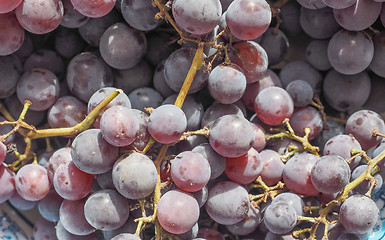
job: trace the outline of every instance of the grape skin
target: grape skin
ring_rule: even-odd
[[[295,226],[297,222],[297,215],[295,209],[291,206],[285,203],[273,203],[267,207],[264,214],[264,222],[267,228],[272,232],[276,234],[285,234],[292,230]]]
[[[48,193],[51,186],[51,183],[49,179],[48,174],[46,169],[40,165],[36,164],[27,164],[22,167],[17,173],[15,178],[15,182],[16,190],[20,196],[26,200],[31,201],[37,201],[43,199]]]

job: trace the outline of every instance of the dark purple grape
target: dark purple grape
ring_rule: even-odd
[[[163,19],[156,19],[155,16],[158,13],[159,9],[153,6],[153,2],[150,0],[122,0],[120,5],[122,14],[126,22],[132,27],[139,30],[144,31],[149,31],[154,29],[163,23]]]
[[[287,85],[286,90],[289,93],[293,100],[295,108],[296,107],[304,107],[311,104],[313,97],[313,90],[310,84],[307,82],[303,80],[294,80]]]
[[[270,27],[266,31],[262,36],[262,40],[261,40],[260,44],[265,50],[267,54],[268,58],[269,65],[274,65],[280,63],[286,56],[288,52],[289,48],[289,42],[287,37],[286,37],[285,33],[280,30],[279,29]]]
[[[296,108],[295,110],[290,118],[290,123],[293,129],[298,136],[305,136],[304,129],[306,128],[310,128],[310,134],[309,134],[307,139],[312,140],[318,137],[321,132],[323,128],[323,121],[321,113],[314,108],[310,106],[306,107],[300,108]]]
[[[264,213],[264,222],[267,228],[272,232],[276,234],[285,234],[292,230],[296,225],[297,223],[297,214],[295,210],[291,205],[284,203],[273,203],[267,207]]]

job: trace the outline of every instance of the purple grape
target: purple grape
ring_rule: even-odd
[[[265,50],[268,56],[268,61],[270,66],[273,65],[280,63],[286,56],[288,52],[289,47],[289,43],[288,39],[285,34],[285,33],[278,29],[270,27],[266,31],[262,36],[262,40],[261,40],[260,44]]]
[[[266,226],[269,230],[270,231],[276,234],[285,234],[292,230],[296,225],[297,223],[297,214],[295,210],[292,206],[285,203],[273,203],[267,207],[264,213],[264,222]]]
[[[137,89],[143,87],[149,87],[151,84],[153,75],[152,74],[153,70],[147,61],[142,59],[139,63],[132,67],[127,69],[122,69],[114,71],[114,75],[115,79],[114,79],[116,87],[123,90],[124,92],[128,94]]]
[[[45,219],[41,217],[35,222],[33,230],[33,235],[34,239],[49,240],[54,240],[58,239],[56,237],[55,223],[48,221]]]
[[[276,184],[282,179],[282,175],[285,164],[282,162],[280,154],[273,150],[268,149],[264,149],[259,153],[260,157],[262,160],[262,164],[263,168],[260,174],[261,177],[264,182],[265,183],[269,186]]]
[[[68,200],[64,200],[61,205],[59,211],[60,217],[60,221],[63,226],[66,230],[72,234],[77,235],[86,235],[90,234],[95,231],[95,228],[90,225],[87,221],[85,217],[84,212],[85,200],[79,200],[74,201]]]
[[[62,22],[61,20],[61,25],[67,28],[78,28],[86,24],[89,19],[89,18],[83,15],[76,10],[73,6],[70,0],[62,0],[64,12]]]
[[[201,124],[201,128],[205,127],[206,126],[209,128],[211,128],[214,122],[219,118],[226,115],[236,115],[243,118],[243,114],[240,108],[234,104],[223,104],[216,102],[207,108],[202,117]]]
[[[321,40],[313,39],[308,45],[306,49],[306,59],[312,66],[318,70],[323,71],[329,70],[331,67],[331,65],[327,55],[327,50],[329,42],[329,39],[325,39]]]
[[[63,60],[60,55],[56,52],[48,49],[41,49],[34,52],[28,56],[24,63],[24,71],[32,70],[34,68],[43,68],[48,70],[55,74],[58,78],[62,77],[64,75],[65,67]]]
[[[0,90],[0,98],[7,98],[9,97],[16,92],[16,90],[17,82],[21,75],[23,70],[21,60],[14,54],[11,55],[4,56],[0,56],[0,83],[2,87]]]
[[[152,0],[122,0],[120,5],[122,14],[126,22],[132,27],[139,30],[144,31],[149,31],[154,29],[163,23],[163,19],[156,19],[155,16],[158,12],[158,8],[153,6]]]
[[[305,136],[304,130],[307,126],[311,130],[309,136],[308,134],[308,139],[311,140],[317,138],[322,131],[323,127],[323,120],[320,112],[318,111],[314,108],[310,106],[306,107],[300,108],[296,108],[294,112],[290,118],[290,122],[293,129],[298,136]]]
[[[152,107],[152,108],[156,108],[160,106],[164,100],[160,93],[155,90],[155,89],[148,87],[142,87],[136,89],[131,92],[128,96],[131,102],[132,106],[133,109],[137,109],[141,111],[145,111],[145,108]]]
[[[59,210],[61,205],[63,201],[63,198],[58,195],[54,190],[51,190],[45,197],[38,202],[38,209],[41,216],[48,221],[52,222],[56,222],[59,221]]]
[[[365,180],[361,183],[356,187],[355,187],[353,191],[358,194],[362,194],[362,195],[366,194],[369,190],[371,186],[371,184],[369,180]],[[351,179],[351,181],[353,181],[359,177],[361,175],[362,175],[367,168],[369,166],[365,165],[359,165],[361,166],[357,166],[352,172]],[[383,183],[383,179],[381,175],[378,173],[377,173],[373,175],[373,176],[377,182],[372,191],[373,194],[378,192],[380,190]]]
[[[210,165],[211,172],[210,177],[210,179],[214,179],[219,177],[224,171],[226,165],[226,161],[225,157],[222,156],[215,152],[209,143],[203,143],[193,148],[192,151],[195,152],[201,153],[208,161]]]
[[[332,37],[334,33],[335,33],[341,28],[336,21],[333,16],[333,10],[327,7],[319,9],[309,9],[302,7],[300,15],[300,22],[301,26],[305,33],[306,33],[313,38],[318,39],[324,39]]]
[[[256,230],[262,220],[262,214],[259,208],[255,208],[251,206],[250,207],[247,217],[246,217],[241,221],[235,224],[231,225],[226,225],[226,228],[233,234],[239,235],[242,236],[247,235],[251,233]]]

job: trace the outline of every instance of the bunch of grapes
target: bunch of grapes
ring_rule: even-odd
[[[36,210],[40,215],[34,226],[34,240],[158,240],[162,239],[199,240],[277,240],[281,239],[380,240],[382,235],[383,180],[385,170],[385,43],[385,0],[53,0],[0,0],[0,204],[11,204],[17,211]],[[12,238],[8,233],[0,233],[7,239]]]

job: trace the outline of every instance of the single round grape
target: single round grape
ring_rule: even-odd
[[[306,49],[306,59],[312,66],[318,70],[323,71],[329,70],[331,67],[331,65],[327,55],[327,50],[329,42],[329,39],[325,39],[321,40],[313,39],[308,45]]]
[[[88,17],[95,18],[101,17],[106,15],[107,14],[112,10],[115,5],[116,0],[105,0],[89,1],[75,0],[71,0],[71,2],[76,10],[80,12],[82,14]]]
[[[122,14],[126,22],[132,27],[139,30],[144,31],[149,31],[154,29],[163,23],[163,20],[155,18],[155,16],[158,12],[159,9],[157,7],[153,6],[152,1],[146,0],[145,1],[141,0],[122,0],[120,5]]]
[[[122,196],[115,190],[109,189],[105,189],[93,193],[86,201],[84,208],[84,212],[86,219],[91,225],[97,229],[104,230],[113,230],[118,228],[124,224],[127,220],[129,215],[129,209],[128,200]]]
[[[106,141],[103,137],[102,132],[98,129],[89,129],[76,136],[71,145],[71,154],[74,164],[81,170],[87,173],[92,174],[100,174],[106,172],[112,168],[119,155],[119,151],[118,147],[113,146]]]
[[[36,164],[27,164],[20,168],[16,175],[15,179],[15,183],[16,189],[19,195],[26,200],[31,201],[37,201],[44,198],[48,193],[51,186],[51,183],[49,179],[47,170],[40,165]]]
[[[18,21],[15,14],[12,12],[8,12],[10,13],[1,13],[0,16],[0,42],[2,43],[0,47],[0,56],[3,56],[11,54],[17,51],[22,45],[24,38],[24,30],[23,28]]]
[[[194,197],[187,193],[180,191],[172,190],[165,193],[160,199],[158,204],[157,213],[157,217],[160,224],[164,229],[173,234],[181,234],[186,232],[190,230],[197,222],[199,218],[199,206],[197,202]],[[183,212],[183,214],[179,213]]]
[[[148,124],[148,130],[152,137],[157,141],[164,144],[168,144],[174,142],[180,138],[186,129],[187,125],[187,120],[185,115],[183,111],[178,107],[170,104],[166,104],[161,106],[157,108],[151,113]]]
[[[345,159],[349,159],[352,157],[351,152],[353,149],[358,150],[362,150],[360,143],[356,140],[353,136],[344,134],[340,134],[330,138],[326,143],[323,150],[323,155],[338,155]],[[351,161],[349,165],[351,170],[353,170],[359,163],[361,159],[361,156],[357,157]]]
[[[189,33],[199,35],[204,35],[212,31],[219,22],[221,17],[222,11],[221,5],[219,0],[197,0],[193,1],[187,0],[175,0],[172,5],[172,10],[173,16],[177,25],[183,30]]]
[[[295,110],[290,118],[290,122],[293,129],[298,136],[305,136],[304,129],[306,128],[310,128],[310,134],[309,134],[307,139],[312,140],[318,137],[322,131],[323,127],[323,121],[321,113],[314,108],[310,106],[306,107],[300,108],[295,109]]]
[[[61,0],[25,0],[16,8],[15,12],[18,20],[21,26],[28,31],[35,34],[44,34],[52,31],[58,27],[62,21],[64,12],[63,5]]]
[[[179,154],[173,159],[171,161],[171,177],[173,181],[178,187],[184,191],[191,192],[195,192],[201,189],[207,184],[210,179],[211,170],[210,165],[207,159],[201,154],[197,152],[186,151]]]
[[[141,87],[132,91],[128,96],[131,102],[132,106],[133,109],[137,109],[141,111],[145,111],[145,108],[149,107],[156,108],[160,106],[164,100],[160,93],[155,90],[155,89],[148,87]]]
[[[246,119],[242,117],[235,115],[226,115],[217,119],[213,124],[210,130],[209,141],[212,148],[219,154],[226,157],[239,157],[247,153],[250,149],[255,139],[254,130],[250,122]]]
[[[265,183],[269,186],[276,184],[282,179],[282,175],[285,164],[282,162],[280,154],[273,150],[267,149],[263,149],[259,154],[259,155],[262,160],[262,164],[263,168],[260,174],[261,177],[264,182]]]
[[[286,90],[289,93],[293,100],[295,108],[296,107],[304,107],[308,105],[312,102],[313,96],[313,90],[310,84],[307,82],[303,80],[296,80],[291,82],[287,85]]]
[[[385,132],[385,125],[384,121],[381,116],[374,112],[369,110],[359,110],[351,115],[348,119],[345,126],[346,134],[352,134],[360,144],[363,150],[366,150],[380,143],[381,139],[379,136],[373,136],[373,130],[377,130],[380,134]]]
[[[276,234],[283,234],[287,233],[293,229],[296,226],[297,222],[297,214],[295,210],[291,205],[284,203],[273,203],[267,207],[264,213],[264,222],[267,228],[272,232]]]
[[[139,124],[135,115],[130,109],[120,106],[113,106],[105,111],[102,116],[100,122],[100,129],[104,139],[109,143],[114,146],[119,147],[126,146],[132,143],[135,139],[139,130]]]
[[[226,66],[224,65],[219,65],[213,69],[210,73],[208,81],[208,88],[211,95],[214,99],[221,103],[226,104],[230,104],[235,102],[239,100],[243,95],[246,88],[246,78],[244,74],[240,70],[237,66],[233,65]]]
[[[146,39],[144,33],[132,28],[126,24],[121,22],[113,25],[106,29],[100,39],[99,47],[102,58],[111,66],[118,69],[125,69],[130,68],[134,66],[139,63],[141,59],[144,55],[147,49],[147,44]],[[127,41],[131,43],[127,46]]]
[[[114,165],[112,172],[112,177],[113,183],[118,192],[128,199],[141,199],[146,197],[150,195],[154,190],[156,185],[157,179],[157,171],[155,166],[153,162],[147,156],[140,153],[133,153],[129,155],[124,155],[119,158]]]
[[[133,67],[126,69],[122,69],[114,71],[114,85],[118,88],[123,90],[126,94],[130,94],[133,91],[139,88],[146,87],[150,86],[153,79],[153,70],[149,63],[144,59],[143,59]],[[163,76],[163,71],[162,74]]]
[[[268,56],[266,52],[261,45],[253,41],[242,41],[237,43],[232,46],[235,51],[230,51],[229,56],[231,62],[239,66],[246,78],[248,84],[253,83],[260,80],[262,74],[267,70],[268,64]],[[261,0],[259,1],[265,1]]]
[[[262,36],[263,36],[261,42],[260,40],[260,45],[264,48],[266,52],[268,57],[268,61],[270,66],[273,65],[280,63],[287,56],[289,48],[289,41],[285,33],[280,30],[279,29],[270,27],[266,31]]]
[[[333,16],[333,9],[327,7],[319,9],[309,9],[302,7],[300,14],[300,22],[301,26],[305,33],[306,33],[310,36],[315,39],[324,39],[332,37],[334,33],[335,33],[341,28],[336,21]]]
[[[63,201],[63,198],[58,195],[54,190],[51,190],[45,197],[38,202],[38,209],[41,216],[48,221],[52,222],[56,222],[59,221],[59,210],[61,205]]]
[[[226,167],[224,172],[228,178],[234,182],[241,184],[248,184],[252,182],[259,176],[262,171],[263,167],[263,161],[261,157],[257,151],[252,147],[246,154],[236,158],[226,158]]]
[[[346,161],[341,157],[337,155],[327,155],[321,157],[314,165],[311,171],[311,181],[314,187],[319,191],[323,193],[335,193],[339,192],[350,182],[351,172],[350,168]]]
[[[89,98],[87,108],[87,112],[88,114],[95,108],[108,96],[114,91],[118,89],[114,87],[105,87],[99,89],[93,93],[91,97]],[[100,128],[100,119],[104,112],[108,109],[114,106],[122,106],[127,108],[131,108],[131,102],[127,95],[123,92],[121,92],[104,108],[98,116],[93,123],[93,127]]]
[[[270,24],[272,15],[270,7],[268,3],[264,0],[234,0],[229,6],[226,13],[226,23],[230,30],[233,35],[237,38],[243,40],[251,40],[256,38],[262,35],[266,30]]]
[[[83,198],[91,192],[93,184],[93,176],[82,171],[78,169],[72,161],[66,163],[59,166],[56,170],[52,181],[55,189],[58,194],[65,199],[70,200],[78,200]]]
[[[280,125],[285,118],[290,118],[293,113],[294,109],[294,104],[293,100],[287,91],[281,88],[277,87],[269,87],[260,91],[255,100],[255,110],[259,118],[265,123],[269,125],[275,126]]]
[[[84,50],[86,44],[77,31],[66,28],[62,28],[56,33],[55,40],[55,49],[59,54],[65,58],[70,59]]]
[[[73,200],[64,200],[61,205],[59,211],[60,217],[60,221],[64,228],[69,232],[75,235],[87,235],[95,231],[95,228],[90,225],[87,221],[85,217],[84,212],[85,200],[81,199],[82,200],[71,201]]]
[[[300,11],[300,5],[295,1],[291,1],[281,7],[280,16],[282,20],[280,27],[284,32],[290,36],[297,36],[303,31],[299,21]]]
[[[17,86],[17,95],[20,101],[23,102],[26,100],[30,100],[33,104],[29,108],[36,111],[42,111],[47,109],[52,106],[59,97],[59,93],[60,89],[59,82],[58,78],[51,72],[45,69],[41,68],[35,68],[24,73],[19,80]]]
[[[366,71],[361,72],[357,74],[351,75],[345,75],[338,72],[332,69],[327,74],[324,80],[323,87],[323,94],[327,103],[333,108],[340,111],[345,111],[354,110],[362,106],[368,98],[370,94],[371,88],[371,80],[369,76]]]
[[[310,153],[302,153],[296,154],[288,160],[284,168],[283,173],[283,179],[288,189],[295,193],[307,196],[315,195],[319,192],[312,183],[310,174],[314,164],[318,161],[319,157]]]
[[[241,221],[247,216],[249,209],[250,204],[247,190],[239,184],[229,181],[222,181],[213,186],[209,191],[209,196],[205,205],[206,211],[211,218],[216,222],[220,224],[228,225],[235,224]]]
[[[346,200],[341,206],[339,214],[341,223],[347,231],[351,233],[362,234],[367,232],[371,230],[375,225],[379,216],[379,210],[375,203],[372,199],[367,197],[363,195],[353,195]]]
[[[356,32],[345,30],[341,30],[336,33],[333,36],[330,40],[328,47],[328,57],[331,64],[335,70],[343,74],[351,75],[360,73],[368,67],[372,60],[374,55],[374,46],[371,38],[367,33],[362,31]]]

